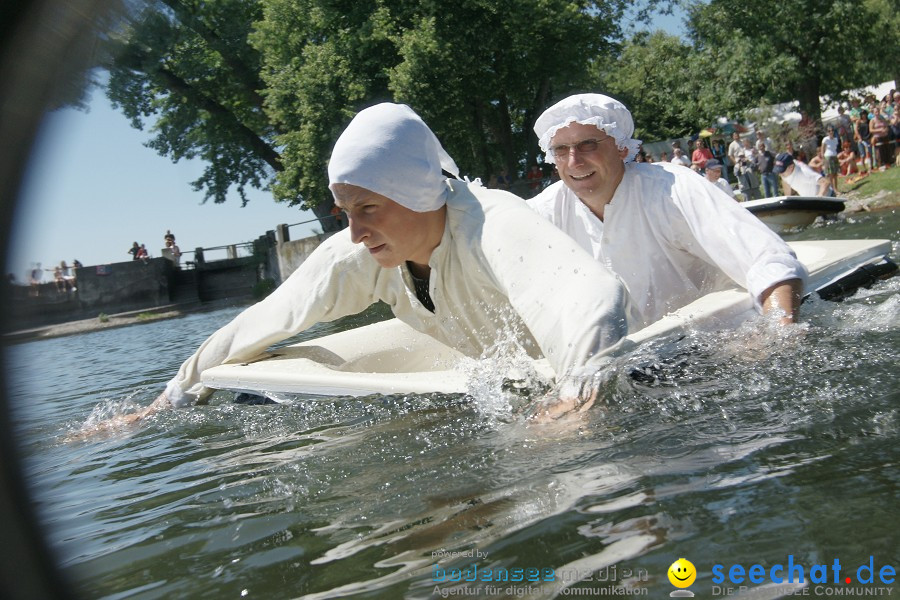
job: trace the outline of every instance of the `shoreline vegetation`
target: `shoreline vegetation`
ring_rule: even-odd
[[[232,301],[227,303],[191,304],[182,306],[176,305],[165,306],[147,310],[107,315],[101,313],[97,318],[74,321],[31,329],[10,332],[3,336],[5,342],[14,343],[67,336],[164,320],[178,318],[191,314],[210,311],[237,305]],[[839,195],[848,200],[845,210],[841,215],[863,212],[872,212],[900,207],[900,167],[894,167],[882,172],[875,171]]]

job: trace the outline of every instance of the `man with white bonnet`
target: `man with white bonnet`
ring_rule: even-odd
[[[445,176],[441,170],[457,175],[458,169],[426,124],[406,105],[383,103],[359,112],[336,142],[327,170],[336,205],[349,216],[349,227],[324,241],[275,292],[208,338],[181,368],[147,412],[169,405],[180,407],[207,396],[212,392],[201,384],[201,373],[212,366],[249,360],[271,345],[318,323],[361,312],[376,301],[385,301],[400,320],[469,356],[478,357],[495,343],[503,328],[521,332],[519,341],[533,356],[545,355],[558,374],[588,379],[607,359],[603,356],[626,334],[628,301],[622,282],[578,248],[573,241],[533,213],[516,196]],[[573,407],[587,407],[587,401],[571,401]],[[571,268],[559,271],[562,261]]]
[[[602,94],[582,94],[569,97],[546,109],[533,126],[548,161],[556,164],[561,179],[527,202],[534,210],[566,232],[584,249],[619,276],[628,288],[633,307],[640,315],[630,330],[637,330],[712,291],[738,284],[749,292],[757,309],[768,311],[777,307],[783,312],[782,323],[794,322],[807,272],[792,251],[776,234],[712,183],[688,169],[666,163],[638,164],[631,160],[641,141],[632,138],[634,126],[630,112],[619,102]]]

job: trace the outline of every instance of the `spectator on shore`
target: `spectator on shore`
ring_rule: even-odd
[[[715,159],[720,163],[722,170],[722,175],[727,181],[729,176],[729,166],[730,166],[727,155],[727,150],[723,141],[720,137],[712,141],[710,149]]]
[[[744,139],[741,143],[742,147],[741,151],[738,155],[738,163],[735,167],[735,173],[737,177],[740,191],[745,200],[755,200],[760,198],[760,183],[758,175],[756,171],[756,151],[753,147],[750,139]]]
[[[166,242],[171,241],[174,245],[175,241],[175,235],[170,232],[172,231],[168,230],[167,230],[165,235],[164,236],[164,242]]]
[[[846,177],[859,172],[856,155],[853,151],[851,141],[847,140],[842,142],[842,150],[838,154],[838,159],[841,175]]]
[[[71,269],[68,265],[65,260],[62,260],[59,266],[61,273],[63,279],[67,290],[75,290],[75,277]]]
[[[512,182],[512,178],[508,174],[507,169],[501,169],[497,177],[497,188],[508,191],[510,189]]]
[[[731,198],[734,199],[734,191],[732,187],[725,178],[722,177],[723,165],[717,160],[714,158],[707,161],[704,175],[708,181],[716,185]]]
[[[54,280],[56,284],[57,293],[65,293],[67,289],[66,282],[62,274],[62,270],[60,266],[56,266],[54,269]]]
[[[757,171],[762,181],[763,197],[768,198],[774,197],[778,195],[778,177],[773,171],[775,157],[770,150],[767,149],[764,141],[760,140],[756,142],[757,147],[756,162]]]
[[[691,159],[691,168],[696,171],[702,173],[704,170],[708,161],[714,157],[703,138],[696,141],[696,148],[692,154]]]
[[[806,164],[813,170],[821,175],[824,175],[824,163],[823,150],[821,146],[816,149],[816,155]]]
[[[900,152],[898,152],[898,145],[900,145],[900,110],[895,110],[891,118],[890,127],[890,137],[893,148],[894,155],[892,158],[894,164],[900,167]]]
[[[43,274],[43,270],[40,263],[34,263],[31,270],[29,279],[30,289],[30,295],[36,297],[40,295],[40,287]]]
[[[540,192],[543,178],[543,173],[538,165],[535,163],[531,165],[526,177],[529,183],[530,196],[533,196]]]
[[[856,97],[850,97],[850,104],[851,106],[849,112],[851,121],[856,121],[863,112],[868,113],[868,110],[862,107],[860,99]]]
[[[729,161],[733,171],[733,175],[737,181],[738,178],[740,157],[743,153],[743,145],[740,140],[740,134],[736,131],[732,133],[732,140],[728,147],[727,154],[728,161]]]
[[[843,141],[853,141],[853,124],[843,105],[839,105],[838,109],[837,136],[843,148]]]
[[[673,149],[673,156],[670,163],[687,167],[691,167],[691,162],[683,153],[682,149],[679,147]]]
[[[871,134],[871,141],[873,156],[877,157],[877,166],[884,169],[891,167],[893,151],[890,141],[890,127],[888,121],[883,117],[880,106],[875,106],[872,110],[872,117],[869,123],[869,127]]]
[[[656,162],[669,162],[669,157],[667,152],[666,151],[662,151],[659,160]]]
[[[756,138],[756,142],[754,145],[758,150],[759,146],[759,141],[763,142],[765,150],[769,151],[770,153],[774,152],[774,144],[772,140],[767,136],[764,130],[758,129],[755,133]]]
[[[181,255],[180,248],[175,244],[174,240],[166,240],[166,249],[171,252],[172,260],[176,268],[180,268],[180,259]]]
[[[790,154],[785,152],[777,156],[773,171],[778,174],[801,196],[827,196],[828,181],[825,177],[813,170],[807,165],[794,159]]]
[[[858,145],[858,153],[862,160],[864,167],[868,170],[874,169],[873,149],[871,143],[871,136],[868,117],[868,111],[864,109],[860,109],[854,126],[855,140]]]
[[[838,156],[839,145],[840,141],[836,135],[836,131],[833,126],[829,126],[827,130],[827,135],[823,138],[820,150],[822,153],[824,164],[824,174],[835,193],[839,193],[838,178],[840,167]]]
[[[723,158],[727,155],[727,151],[723,141],[721,138],[717,138],[711,142],[710,149],[714,158],[720,162],[721,166],[725,167],[723,160]]]
[[[132,247],[126,252],[132,255],[132,260],[138,260],[141,247],[136,241],[134,241]]]

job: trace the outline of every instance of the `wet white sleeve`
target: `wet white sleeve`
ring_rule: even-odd
[[[346,230],[331,237],[314,251],[292,275],[264,300],[250,307],[203,342],[197,351],[183,363],[175,377],[166,385],[166,396],[175,407],[188,405],[196,399],[202,399],[212,391],[202,385],[200,377],[204,370],[221,364],[239,362],[254,357],[271,345],[307,329],[316,323],[360,312],[374,302],[374,293],[379,267],[366,255],[364,247],[352,245]]]
[[[481,238],[483,257],[499,290],[507,295],[511,304],[525,323],[559,377],[601,365],[604,361],[603,357],[627,334],[628,295],[620,280],[582,249],[567,235],[523,205],[518,204],[486,217]]]
[[[748,290],[758,310],[761,309],[760,296],[767,289],[776,284],[792,279],[799,279],[805,284],[808,274],[806,269],[786,243],[760,220],[742,207],[713,184],[702,178],[681,177],[673,188],[673,202],[684,219],[677,219],[678,215],[671,215],[672,228],[680,246],[688,252],[695,253],[698,245],[708,259],[739,285]]]

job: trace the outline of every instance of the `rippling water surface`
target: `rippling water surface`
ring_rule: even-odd
[[[647,345],[620,359],[599,403],[584,418],[545,425],[531,424],[512,409],[520,399],[454,396],[401,396],[323,399],[292,397],[278,405],[233,405],[231,394],[218,392],[209,405],[159,413],[142,426],[80,441],[66,440],[89,420],[149,404],[184,359],[212,331],[238,312],[233,310],[14,346],[6,357],[12,378],[11,402],[39,514],[65,574],[84,598],[199,598],[429,598],[456,592],[491,597],[594,597],[628,590],[662,598],[674,590],[665,573],[676,558],[687,557],[699,571],[692,589],[701,597],[715,595],[712,565],[796,563],[858,565],[900,565],[900,450],[900,343],[900,278],[893,278],[840,303],[813,301],[803,307],[804,324],[786,333],[758,319],[735,331],[696,333]],[[898,212],[885,212],[808,228],[787,238],[898,237]],[[435,577],[474,565],[481,571],[533,567],[552,583],[434,582]],[[309,333],[313,335],[385,316],[377,311]]]

